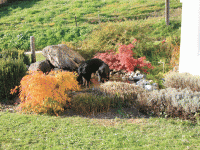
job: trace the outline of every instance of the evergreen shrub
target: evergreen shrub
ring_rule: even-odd
[[[14,88],[14,87],[19,85],[21,80],[26,74],[26,70],[27,70],[26,66],[23,61],[22,59],[13,59],[9,56],[8,58],[4,59],[0,58],[0,101],[5,99],[8,100],[13,98],[17,96],[17,93],[13,95],[10,94],[10,89]]]

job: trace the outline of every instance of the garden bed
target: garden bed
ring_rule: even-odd
[[[80,116],[92,118],[96,118],[103,119],[101,118],[113,119],[117,117],[120,118],[140,118],[140,117],[144,118],[148,118],[149,116],[141,113],[133,106],[129,108],[110,108],[108,112],[99,112],[99,113],[95,115],[96,114],[85,115],[87,114],[81,114],[77,112],[73,111],[75,110],[69,109],[65,110],[60,116],[64,117],[71,116]],[[20,104],[20,100],[19,97],[17,97],[12,100],[8,102],[4,103],[0,103],[0,111],[2,112],[6,112],[6,111],[14,113],[16,112],[20,112],[17,109],[18,105]],[[68,96],[71,97],[71,98],[76,95],[82,93],[86,93],[86,92],[90,93],[88,89],[89,88],[83,88],[82,91],[76,92],[72,92],[71,95]],[[93,79],[97,81],[97,77],[96,76],[92,76],[92,80]],[[118,76],[118,80],[120,80],[119,78]],[[127,81],[123,81],[121,82],[125,82]]]
[[[128,108],[110,108],[108,112],[100,112],[96,114],[90,113],[90,115],[83,114],[73,111],[75,110],[69,109],[65,110],[60,116],[64,117],[71,116],[77,116],[77,115],[85,117],[94,118],[101,118],[114,119],[115,117],[122,118],[140,118],[140,117],[144,118],[148,118],[149,116],[150,115],[145,115],[140,112],[133,106],[132,106]],[[14,113],[19,111],[15,110],[20,102],[20,101],[19,97],[17,97],[12,100],[6,103],[0,103],[0,111],[6,112],[6,111]],[[113,81],[119,81],[121,82],[126,83],[129,81],[127,80],[122,81],[120,75],[113,75],[110,80]],[[71,98],[76,95],[82,93],[87,93],[88,91],[88,89],[86,88],[82,88],[82,91],[77,92],[73,92],[73,94],[68,96],[71,97]],[[92,80],[97,83],[97,76],[93,75],[92,76]],[[94,85],[93,83],[92,87]],[[99,86],[98,84],[97,86]]]

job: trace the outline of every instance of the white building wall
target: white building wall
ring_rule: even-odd
[[[182,73],[187,72],[193,75],[200,75],[200,67],[199,69],[200,63],[200,22],[200,0],[180,0],[182,3],[182,14],[181,33],[181,37],[179,65],[179,73]]]

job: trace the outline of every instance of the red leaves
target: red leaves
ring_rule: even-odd
[[[164,39],[161,43],[162,43],[162,44],[166,42]]]
[[[110,69],[121,70],[125,70],[129,72],[134,71],[135,68],[140,69],[140,70],[145,72],[148,73],[147,70],[142,68],[142,67],[146,66],[149,68],[153,69],[153,66],[151,66],[151,63],[146,63],[143,61],[147,58],[145,56],[140,58],[136,59],[133,58],[134,53],[133,53],[132,49],[136,47],[132,44],[127,45],[123,45],[119,44],[119,46],[118,53],[117,53],[112,50],[110,50],[104,53],[97,53],[94,57],[94,58],[98,58],[102,60],[109,65]],[[136,38],[132,43],[133,43],[137,42]]]

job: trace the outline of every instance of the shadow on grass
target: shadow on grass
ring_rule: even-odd
[[[12,10],[15,9],[19,9],[30,8],[37,2],[41,0],[16,0],[18,1],[9,2],[2,4],[0,4],[0,18],[4,16],[9,15]]]

